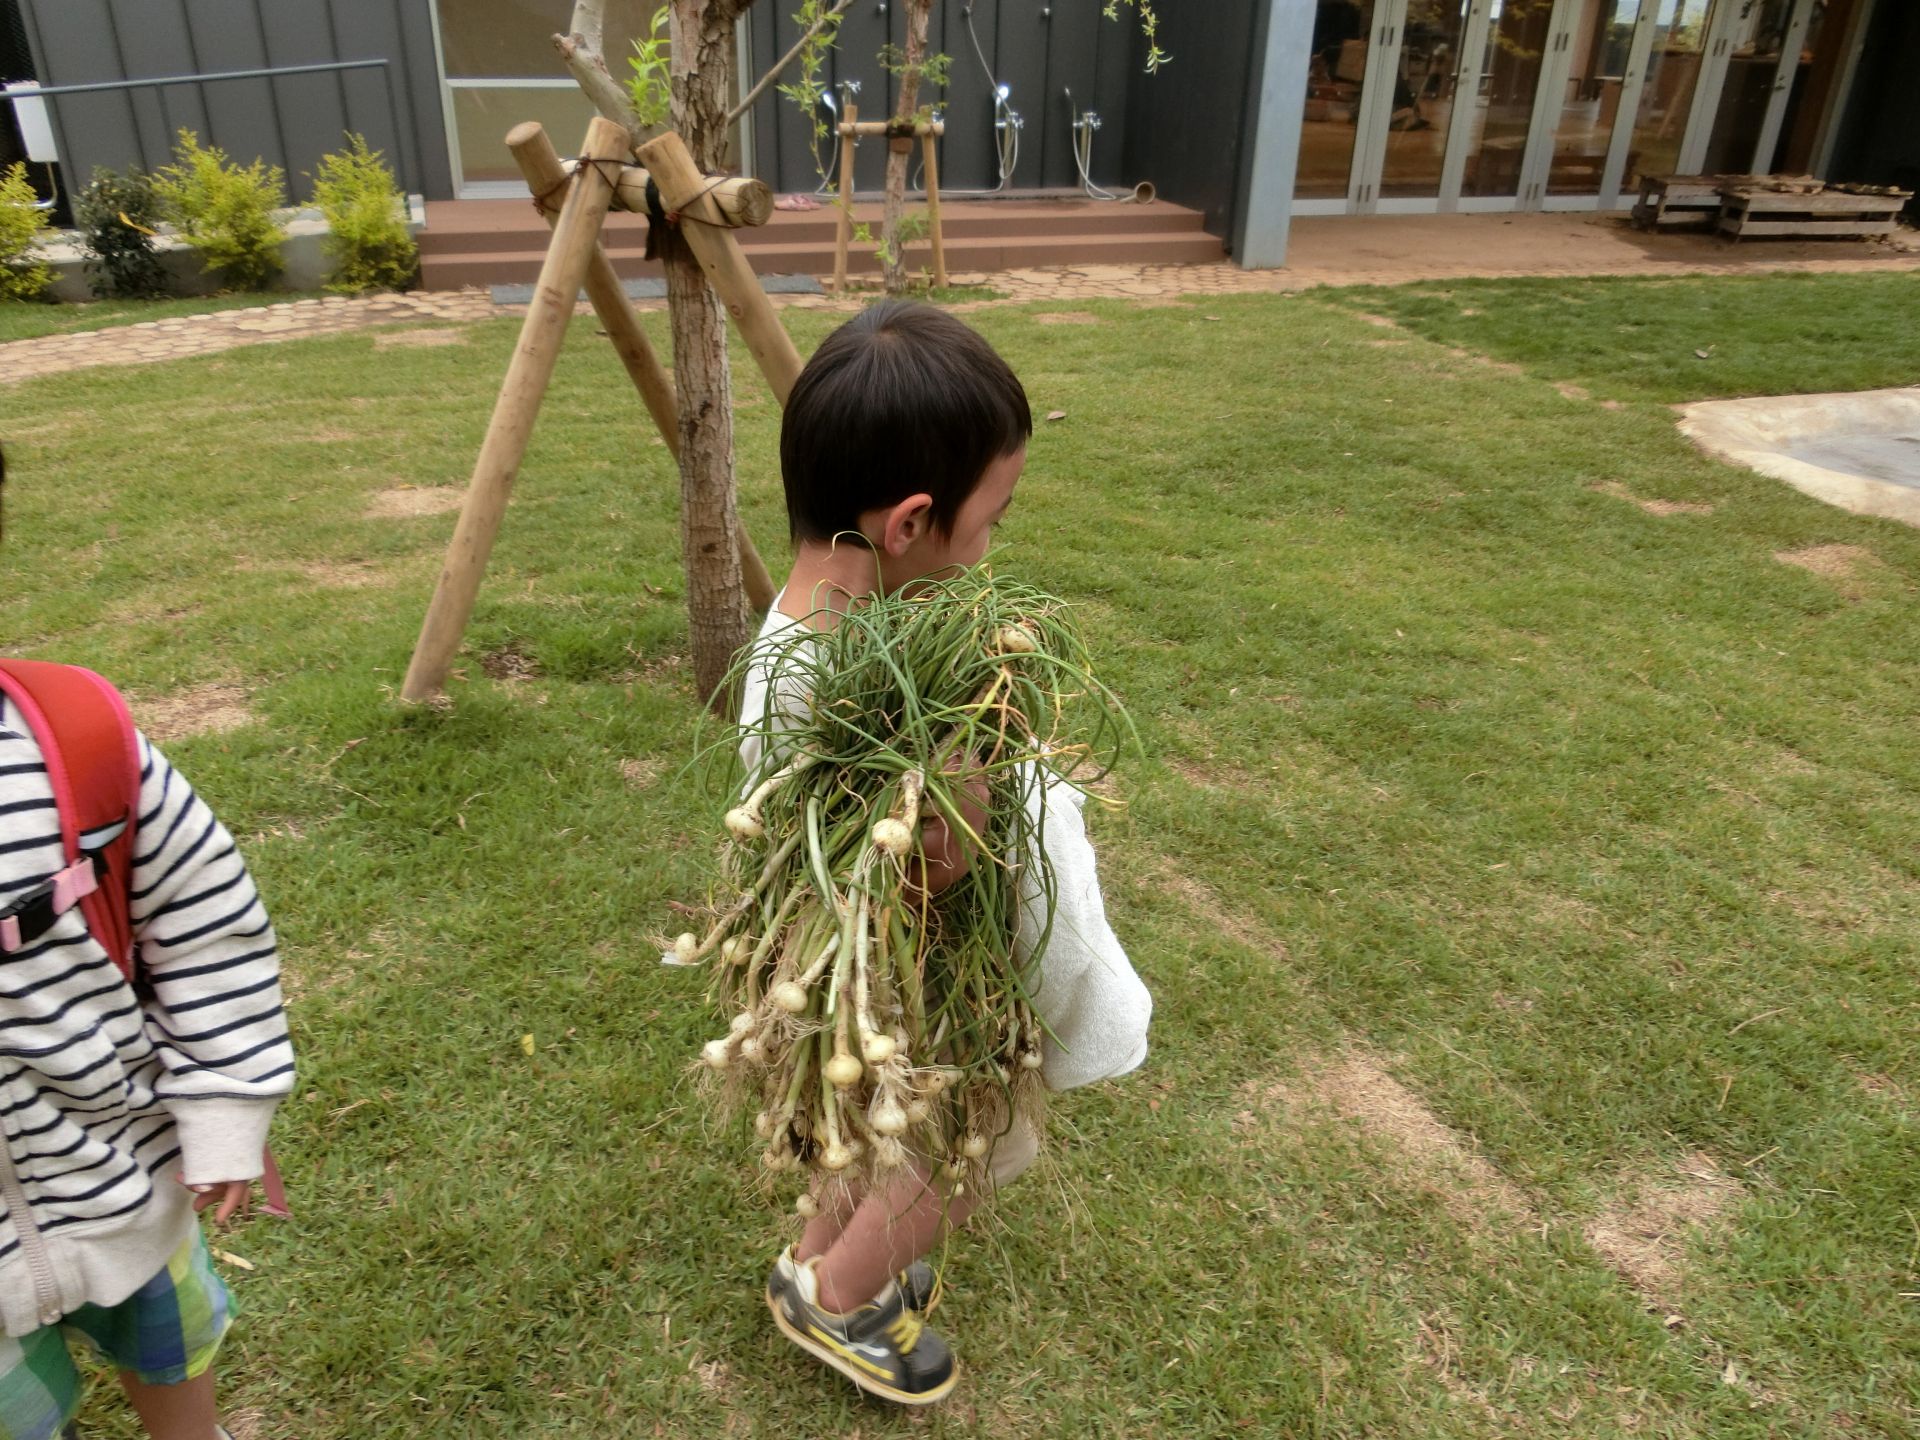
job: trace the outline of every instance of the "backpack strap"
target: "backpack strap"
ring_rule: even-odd
[[[134,977],[135,959],[129,900],[142,771],[136,733],[123,698],[103,677],[82,667],[27,660],[0,659],[0,690],[21,714],[39,747],[56,801],[66,866],[47,883],[43,900],[55,916],[79,903],[93,936],[129,981]],[[16,919],[12,935],[0,935],[0,943],[15,949],[22,938]]]

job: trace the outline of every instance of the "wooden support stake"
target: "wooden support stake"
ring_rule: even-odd
[[[613,192],[611,177],[589,166],[570,183],[523,327],[472,475],[463,508],[401,691],[404,700],[421,701],[441,692],[471,613],[484,570],[585,275]],[[629,154],[629,136],[621,126],[598,116],[591,123],[580,153],[584,159],[619,163]]]
[[[836,295],[846,291],[849,250],[853,220],[853,174],[855,166],[856,141],[853,126],[857,118],[857,106],[850,102],[845,106],[847,120],[842,129],[839,181],[840,195],[837,221],[834,284]]]
[[[674,386],[648,339],[602,244],[596,243],[588,261],[585,288],[596,314],[670,452],[677,458],[680,445]],[[536,199],[546,197],[541,208],[551,226],[560,210],[558,198],[569,174],[539,122],[526,122],[508,133],[506,143]],[[751,606],[762,612],[770,609],[776,594],[772,579],[742,522],[736,518],[736,535],[744,584]],[[628,166],[622,175],[640,175],[643,188],[645,172]]]
[[[935,286],[944,289],[948,284],[939,202],[937,143],[936,133],[929,127],[922,135],[924,181],[929,214]]]
[[[783,407],[804,363],[730,229],[721,223],[710,198],[702,193],[706,182],[681,138],[670,130],[641,147],[640,158],[654,179],[667,209],[681,216],[680,229],[759,366],[779,404]]]

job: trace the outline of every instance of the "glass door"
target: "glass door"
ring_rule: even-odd
[[[1777,140],[1780,111],[1774,104],[1777,98],[1784,107],[1785,89],[1791,85],[1795,66],[1782,63],[1791,55],[1797,62],[1811,10],[1810,0],[1754,0],[1733,18],[1726,67],[1701,167],[1702,173],[1752,173],[1761,168],[1762,139]],[[1771,161],[1772,143],[1766,144],[1766,163]]]
[[[1603,191],[1615,134],[1619,129],[1627,87],[1638,71],[1633,54],[1641,0],[1571,0],[1567,7],[1561,63],[1558,69],[1558,98],[1551,120],[1554,130],[1544,158],[1545,170],[1542,191],[1545,197],[1599,197]]]
[[[1635,107],[1628,160],[1623,172],[1628,187],[1637,190],[1640,176],[1676,172],[1706,48],[1710,0],[1647,0],[1656,6],[1652,36],[1638,103]]]
[[[1553,29],[1554,0],[1490,0],[1484,39],[1460,76],[1461,104],[1470,107],[1461,160],[1460,209],[1500,209],[1517,204]]]
[[[1441,199],[1447,174],[1446,160],[1456,120],[1472,109],[1471,98],[1461,96],[1460,84],[1469,33],[1476,19],[1484,30],[1487,0],[1409,0],[1398,49],[1383,83],[1392,85],[1391,109],[1381,137],[1381,167],[1378,194],[1381,199]]]
[[[1338,213],[1347,210],[1349,197],[1361,180],[1354,172],[1363,117],[1378,68],[1376,36],[1390,23],[1386,11],[1396,7],[1396,0],[1319,0],[1315,13],[1295,185],[1296,213]]]

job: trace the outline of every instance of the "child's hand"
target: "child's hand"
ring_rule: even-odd
[[[192,1185],[187,1187],[195,1193],[194,1209],[197,1214],[212,1206],[217,1206],[214,1215],[215,1224],[223,1226],[237,1213],[243,1214],[249,1209],[253,1180],[241,1180]]]
[[[966,874],[971,862],[973,844],[955,833],[943,815],[934,810],[921,822],[921,857],[909,869],[909,888],[935,898]],[[977,836],[984,832],[989,791],[986,777],[976,774],[960,785],[957,800],[961,817]]]

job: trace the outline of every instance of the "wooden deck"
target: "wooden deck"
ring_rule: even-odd
[[[1226,258],[1220,240],[1204,230],[1200,212],[1162,201],[1139,204],[1071,198],[943,200],[941,210],[948,268],[952,272],[986,272],[1046,265],[1216,263]],[[431,290],[530,282],[537,277],[550,232],[528,199],[427,202],[425,230],[419,235],[423,288]],[[832,275],[836,211],[825,203],[811,211],[776,210],[767,226],[736,232],[754,269],[762,275]],[[609,216],[602,234],[610,257],[623,279],[657,275],[660,267],[643,259],[647,222],[640,216],[618,212]],[[852,246],[849,270],[858,275],[879,273],[871,246]],[[880,224],[879,203],[856,204],[856,218],[870,224],[877,237]],[[907,247],[912,267],[931,264],[925,240]]]

